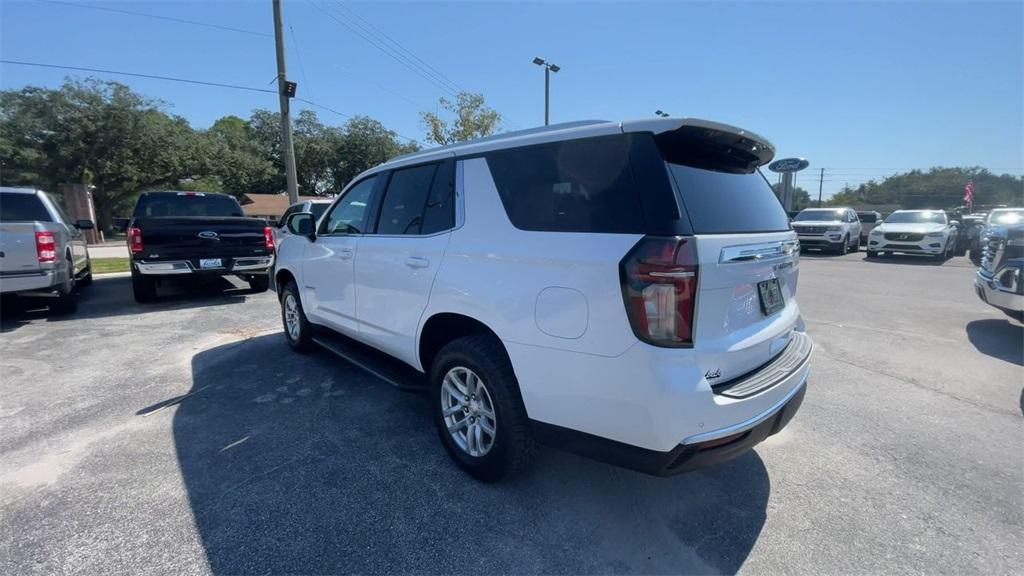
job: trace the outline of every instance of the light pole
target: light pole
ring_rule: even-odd
[[[550,73],[556,73],[561,69],[558,65],[548,62],[541,58],[537,57],[533,59],[533,63],[540,66],[543,66],[545,70],[545,103],[544,122],[545,126],[549,125],[549,103],[550,81]]]

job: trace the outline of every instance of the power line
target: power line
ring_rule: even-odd
[[[12,60],[0,59],[0,63],[15,65],[35,67],[81,71],[99,73],[137,77],[194,84],[266,93],[277,94],[276,90],[229,84],[166,76],[129,72],[96,68],[60,65]]]
[[[292,26],[288,26],[291,33],[291,37],[299,65],[303,80],[307,85],[307,90],[312,94],[306,73],[301,56],[301,52],[299,48],[296,35]]]
[[[441,72],[420,58],[414,53],[395,40],[356,12],[341,1],[335,3],[357,19],[365,24],[379,35],[388,41],[411,58],[432,72],[444,82],[459,91],[467,91]]]
[[[185,83],[208,86],[242,90],[264,93],[277,94],[276,90],[237,85],[158,75],[137,73],[99,68],[61,65],[0,59],[0,64],[5,64],[56,69],[81,71],[106,74],[119,75]],[[352,118],[352,116],[311,100],[303,98],[296,97],[295,100],[333,113],[346,118]],[[389,130],[398,136],[409,141],[416,141],[416,140]]]
[[[251,35],[266,37],[271,37],[273,34],[215,24],[157,15],[120,9],[68,2],[57,0],[37,0],[38,2],[56,5],[59,5],[110,12],[168,21],[223,30]]]

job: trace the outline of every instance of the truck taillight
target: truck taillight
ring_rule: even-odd
[[[656,346],[669,347],[688,347],[693,345],[693,324],[698,276],[697,253],[694,239],[686,237],[645,237],[627,254],[620,264],[620,276],[627,313],[634,333],[640,340]]]
[[[275,248],[274,238],[271,226],[264,226],[264,234],[265,248],[271,250]]]
[[[131,227],[129,230],[129,245],[131,253],[139,253],[143,251],[142,230],[138,227]]]
[[[56,259],[56,249],[55,238],[53,232],[45,231],[36,231],[35,236],[38,263],[54,262]]]

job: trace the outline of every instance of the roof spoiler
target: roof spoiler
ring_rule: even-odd
[[[775,153],[775,148],[768,140],[754,133],[729,125],[703,120],[688,118],[665,118],[622,123],[623,132],[652,132],[659,149],[666,161],[695,167],[735,173],[750,173],[771,161]]]

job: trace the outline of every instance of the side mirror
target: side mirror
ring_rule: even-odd
[[[289,232],[293,234],[306,237],[312,242],[315,238],[315,219],[312,213],[306,212],[301,212],[290,215],[286,222],[286,226]]]
[[[74,227],[81,230],[90,230],[94,228],[94,225],[92,221],[86,219],[82,219],[74,222]]]

